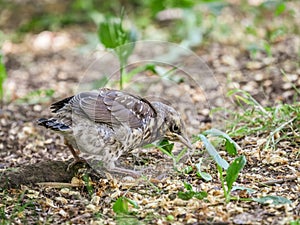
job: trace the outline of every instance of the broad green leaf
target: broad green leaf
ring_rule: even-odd
[[[228,140],[226,140],[225,144],[225,148],[228,153],[232,156],[236,155],[237,154],[237,150],[236,145]]]
[[[114,203],[113,207],[113,211],[118,214],[122,213],[127,214],[128,212],[128,202],[127,198],[123,197],[119,197],[115,203]]]
[[[231,138],[229,135],[217,129],[213,128],[212,129],[205,131],[204,134],[208,134],[214,136],[220,137],[226,140],[225,145],[226,151],[231,155],[236,155],[237,153],[237,148],[239,148],[238,144],[233,140]]]
[[[276,205],[285,204],[291,204],[292,202],[288,199],[284,197],[278,196],[265,196],[263,197],[257,198],[253,198],[254,201],[264,204],[272,204]]]
[[[215,148],[208,140],[204,135],[200,134],[199,133],[199,137],[204,144],[205,147],[207,151],[213,158],[218,165],[226,170],[229,166],[228,162],[221,157]]]
[[[200,200],[201,200],[208,196],[207,192],[203,191],[201,192],[196,192],[194,195],[194,197]]]
[[[98,28],[98,37],[101,43],[108,49],[113,49],[113,50],[118,56],[123,65],[131,54],[135,46],[136,37],[136,33],[134,29],[132,29],[128,31],[123,28],[123,18],[106,17],[104,21],[100,22]]]
[[[157,148],[162,152],[172,158],[175,156],[172,154],[172,150],[174,145],[174,143],[169,143],[168,140],[163,140],[157,144],[148,144],[142,147],[144,148],[148,148],[155,147]]]
[[[198,163],[195,165],[197,169],[196,175],[197,173],[197,177],[198,176],[202,178],[206,181],[211,181],[212,179],[211,175],[205,172],[202,172],[201,169],[201,163]]]
[[[183,200],[188,200],[194,197],[195,193],[194,191],[189,191],[185,192],[179,191],[178,193],[178,197]]]
[[[212,176],[209,174],[205,172],[199,171],[195,174],[198,174],[196,175],[202,178],[206,181],[211,181],[212,180]]]
[[[164,149],[158,146],[156,146],[160,151],[172,158],[173,158],[173,157],[172,153],[170,153]]]
[[[278,16],[282,14],[285,10],[286,9],[286,5],[283,1],[282,3],[278,4],[275,11],[275,15]]]
[[[242,170],[246,163],[246,159],[245,156],[241,156],[237,158],[232,162],[227,170],[226,175],[226,181],[228,189],[228,194],[231,191],[233,183],[235,182],[237,178],[240,171]]]
[[[174,143],[170,143],[168,140],[164,139],[165,140],[160,141],[158,145],[159,147],[163,149],[169,153],[171,153],[173,149],[174,145]]]
[[[186,182],[184,182],[184,186],[186,190],[191,191],[192,191],[193,188],[192,185]]]

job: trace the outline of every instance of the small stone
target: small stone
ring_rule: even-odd
[[[63,204],[67,204],[68,202],[68,200],[66,198],[62,197],[56,197],[55,200],[62,203]]]
[[[42,106],[40,105],[34,105],[33,110],[37,112],[43,111],[42,110]]]
[[[294,86],[290,83],[284,83],[282,86],[282,87],[284,90],[288,90],[292,88]]]
[[[91,200],[91,204],[98,206],[99,206],[99,205],[101,198],[99,196],[95,195],[96,196],[93,196]]]
[[[257,73],[259,74],[254,75],[254,79],[257,81],[261,81],[265,78],[264,77],[262,73]]]
[[[62,216],[65,217],[69,216],[68,215],[68,213],[62,209],[60,209],[58,213]]]

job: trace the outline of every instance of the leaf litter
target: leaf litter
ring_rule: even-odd
[[[121,157],[124,163],[146,165],[154,168],[149,178],[123,180],[112,177],[91,180],[89,188],[80,174],[67,184],[44,183],[31,186],[23,186],[18,189],[0,189],[0,221],[10,221],[16,224],[116,224],[126,220],[140,224],[285,224],[300,218],[300,189],[299,130],[291,128],[289,132],[294,132],[295,138],[294,143],[278,136],[279,141],[275,150],[271,148],[263,149],[270,134],[265,132],[238,137],[234,140],[242,147],[238,151],[243,153],[248,161],[233,187],[233,196],[243,198],[265,198],[262,204],[252,201],[232,201],[226,204],[216,169],[211,160],[203,159],[202,166],[213,179],[206,181],[197,176],[196,164],[199,157],[208,157],[202,154],[203,145],[200,141],[194,144],[199,152],[193,155],[188,165],[195,168],[189,175],[173,172],[171,160],[156,149],[139,150],[137,155]],[[82,59],[74,52],[62,47],[51,51],[32,51],[28,54],[29,43],[37,36],[33,36],[27,42],[18,44],[6,43],[6,63],[9,76],[7,86],[12,100],[1,109],[0,118],[0,166],[1,170],[39,162],[48,159],[65,161],[71,158],[60,136],[36,127],[35,120],[40,117],[48,115],[48,106],[52,100],[69,95],[78,81]],[[300,87],[300,69],[296,67],[294,49],[299,49],[299,36],[287,36],[273,45],[274,51],[271,58],[259,53],[254,60],[238,46],[213,44],[197,50],[214,71],[220,83],[226,83],[229,77],[228,88],[240,88],[248,92],[264,106],[282,103],[293,103],[296,92],[293,86]],[[54,96],[47,96],[46,101],[32,105],[16,103],[16,99],[22,99],[29,92],[41,87],[55,90]],[[196,192],[206,191],[208,196],[201,200],[194,198],[183,200],[178,197],[178,192],[185,192],[184,181],[193,186]],[[128,214],[116,215],[112,207],[122,196],[135,202],[138,207],[128,203]],[[198,90],[186,86],[182,88],[195,96],[195,101],[201,101]],[[160,179],[155,179],[155,172],[161,171],[164,165],[169,165],[166,175]],[[274,197],[267,196],[280,196],[289,199],[292,203],[275,205],[274,201],[282,201]],[[280,67],[285,71],[286,76],[281,76]],[[234,188],[241,185],[244,189]],[[233,105],[229,101],[225,105]],[[210,125],[204,124],[203,129]],[[261,87],[264,93],[258,91]]]

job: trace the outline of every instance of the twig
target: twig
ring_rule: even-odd
[[[66,187],[79,187],[83,185],[81,184],[74,184],[70,183],[56,182],[40,182],[35,184],[38,184],[36,185],[47,187],[59,188]]]
[[[297,176],[294,176],[290,177],[281,179],[271,180],[265,182],[261,182],[257,185],[260,187],[270,186],[283,183],[292,181],[297,180]]]

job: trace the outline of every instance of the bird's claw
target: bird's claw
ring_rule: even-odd
[[[73,167],[78,163],[82,163],[86,164],[87,163],[86,160],[80,157],[79,157],[75,159],[74,160],[74,161],[69,164],[67,168],[67,171],[70,171],[72,167]]]

